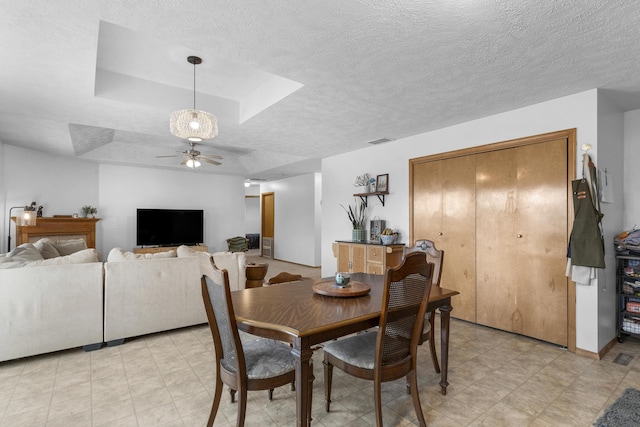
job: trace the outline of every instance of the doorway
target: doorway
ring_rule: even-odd
[[[261,236],[262,240],[261,245],[261,256],[264,257],[274,259],[274,254],[273,250],[274,246],[274,199],[275,197],[274,192],[261,193]]]

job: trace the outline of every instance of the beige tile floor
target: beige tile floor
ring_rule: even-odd
[[[208,327],[203,325],[128,340],[122,345],[86,353],[80,350],[72,350],[0,363],[0,426],[202,426],[206,423],[212,399],[214,377],[213,364],[213,347]],[[421,347],[419,355],[419,379],[422,407],[429,426],[589,426],[610,403],[627,387],[640,387],[640,342],[631,340],[618,344],[600,361],[577,356],[550,344],[460,321],[452,320],[449,384],[447,397],[439,394],[439,376],[433,370],[427,346]],[[345,376],[338,370],[334,371],[333,400],[331,413],[324,412],[321,354],[319,350],[314,355],[315,375],[312,424],[318,426],[374,426],[371,383]],[[273,401],[268,400],[266,392],[252,392],[249,396],[246,426],[295,426],[295,398],[287,386],[275,391]],[[415,416],[409,396],[405,394],[404,380],[384,384],[383,393],[385,426],[415,426]],[[216,422],[217,426],[235,426],[236,405],[230,403],[226,392]],[[627,366],[612,362],[620,352],[634,357]]]
[[[126,340],[123,345],[86,353],[77,349],[0,363],[0,427],[44,426],[204,426],[211,406],[214,380],[213,345],[208,326],[202,325]],[[452,320],[448,396],[439,395],[439,375],[434,373],[427,345],[419,350],[419,381],[422,406],[428,426],[588,426],[628,387],[640,388],[640,341],[628,340],[622,344],[616,344],[603,360],[598,361],[575,355],[548,343],[460,321]],[[334,372],[332,412],[324,412],[322,361],[322,351],[314,353],[315,373],[312,426],[354,427],[375,425],[371,383],[345,376],[337,368]],[[276,389],[273,401],[269,401],[266,392],[250,392],[247,408],[246,426],[295,426],[295,399],[288,387]],[[405,392],[404,380],[384,384],[383,397],[385,426],[414,426],[416,420],[410,397]],[[215,426],[235,426],[236,407],[225,394]],[[613,362],[620,352],[632,356],[631,362],[625,366]]]

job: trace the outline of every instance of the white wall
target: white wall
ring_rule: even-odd
[[[0,252],[3,252],[4,245],[6,245],[7,238],[7,234],[6,225],[8,220],[6,216],[10,207],[5,204],[6,199],[5,194],[5,177],[4,179],[5,161],[4,144],[0,141],[0,208]]]
[[[259,196],[260,190],[259,185],[253,185],[249,187],[245,187],[245,234],[255,233],[260,234],[261,232],[260,197]]]
[[[99,240],[105,256],[112,247],[121,247],[127,251],[136,246],[136,208],[147,208],[204,209],[205,218],[205,244],[209,246],[209,252],[227,251],[226,238],[245,234],[244,214],[245,210],[244,181],[243,177],[206,174],[188,170],[181,171],[109,165],[100,165],[100,181],[99,179],[101,229],[103,233]]]
[[[623,226],[623,230],[630,230],[634,228],[640,228],[640,193],[639,189],[640,185],[640,109],[624,113],[624,184],[623,193],[624,203]]]
[[[608,94],[599,91],[598,104],[598,138],[599,144],[597,168],[601,172],[606,170],[608,174],[607,183],[612,184],[613,194],[613,203],[601,203],[601,210],[604,215],[603,222],[603,228],[605,247],[605,271],[598,270],[598,280],[596,286],[596,295],[598,303],[598,317],[594,320],[598,333],[598,349],[604,348],[612,338],[616,336],[616,262],[613,241],[614,237],[622,231],[624,202],[623,197],[623,167],[624,145],[624,115],[610,98]],[[584,324],[580,324],[579,329],[587,329]],[[604,182],[601,182],[601,189]]]
[[[409,214],[408,181],[408,160],[412,158],[566,129],[577,128],[578,147],[587,142],[593,146],[592,154],[596,162],[598,153],[597,108],[598,90],[588,91],[496,115],[345,154],[324,159],[322,163],[323,182],[322,197],[322,276],[330,276],[336,271],[336,261],[331,250],[332,242],[341,239],[350,239],[350,226],[345,213],[339,205],[353,202],[353,191],[352,182],[357,175],[367,172],[373,175],[389,173],[389,195],[384,208],[375,198],[369,198],[370,204],[368,219],[378,216],[387,221],[388,226],[400,230],[402,242],[407,243]],[[576,311],[577,330],[576,347],[593,352],[599,351],[597,327],[598,305],[597,285],[579,289]],[[582,328],[584,324],[589,325],[588,329]]]
[[[259,197],[245,197],[245,234],[250,234],[261,233],[260,201]]]
[[[43,206],[43,215],[49,217],[57,214],[68,215],[80,211],[81,206],[88,204],[99,207],[98,176],[98,163],[50,154],[6,144],[4,144],[3,162],[4,172],[4,219],[2,228],[6,237],[8,222],[8,212],[10,207],[28,205],[33,201]],[[12,247],[15,247],[15,226],[11,224]],[[6,249],[6,238],[0,243],[0,247]],[[13,216],[18,212],[14,209]]]
[[[319,191],[319,181],[318,174],[309,174],[261,184],[260,193],[274,192],[274,258],[305,265],[318,266],[320,261],[319,248],[319,243],[316,238],[319,219],[317,213],[321,202],[318,197]]]

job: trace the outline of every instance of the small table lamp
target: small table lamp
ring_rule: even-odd
[[[11,207],[9,211],[9,220],[7,232],[8,237],[7,250],[8,253],[11,249],[11,212],[15,209],[23,209],[22,215],[16,218],[16,226],[35,226],[37,213],[29,207],[21,206]]]

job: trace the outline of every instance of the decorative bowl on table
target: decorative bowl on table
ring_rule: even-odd
[[[394,242],[395,238],[395,236],[393,235],[380,235],[381,243],[385,245],[391,244]]]

